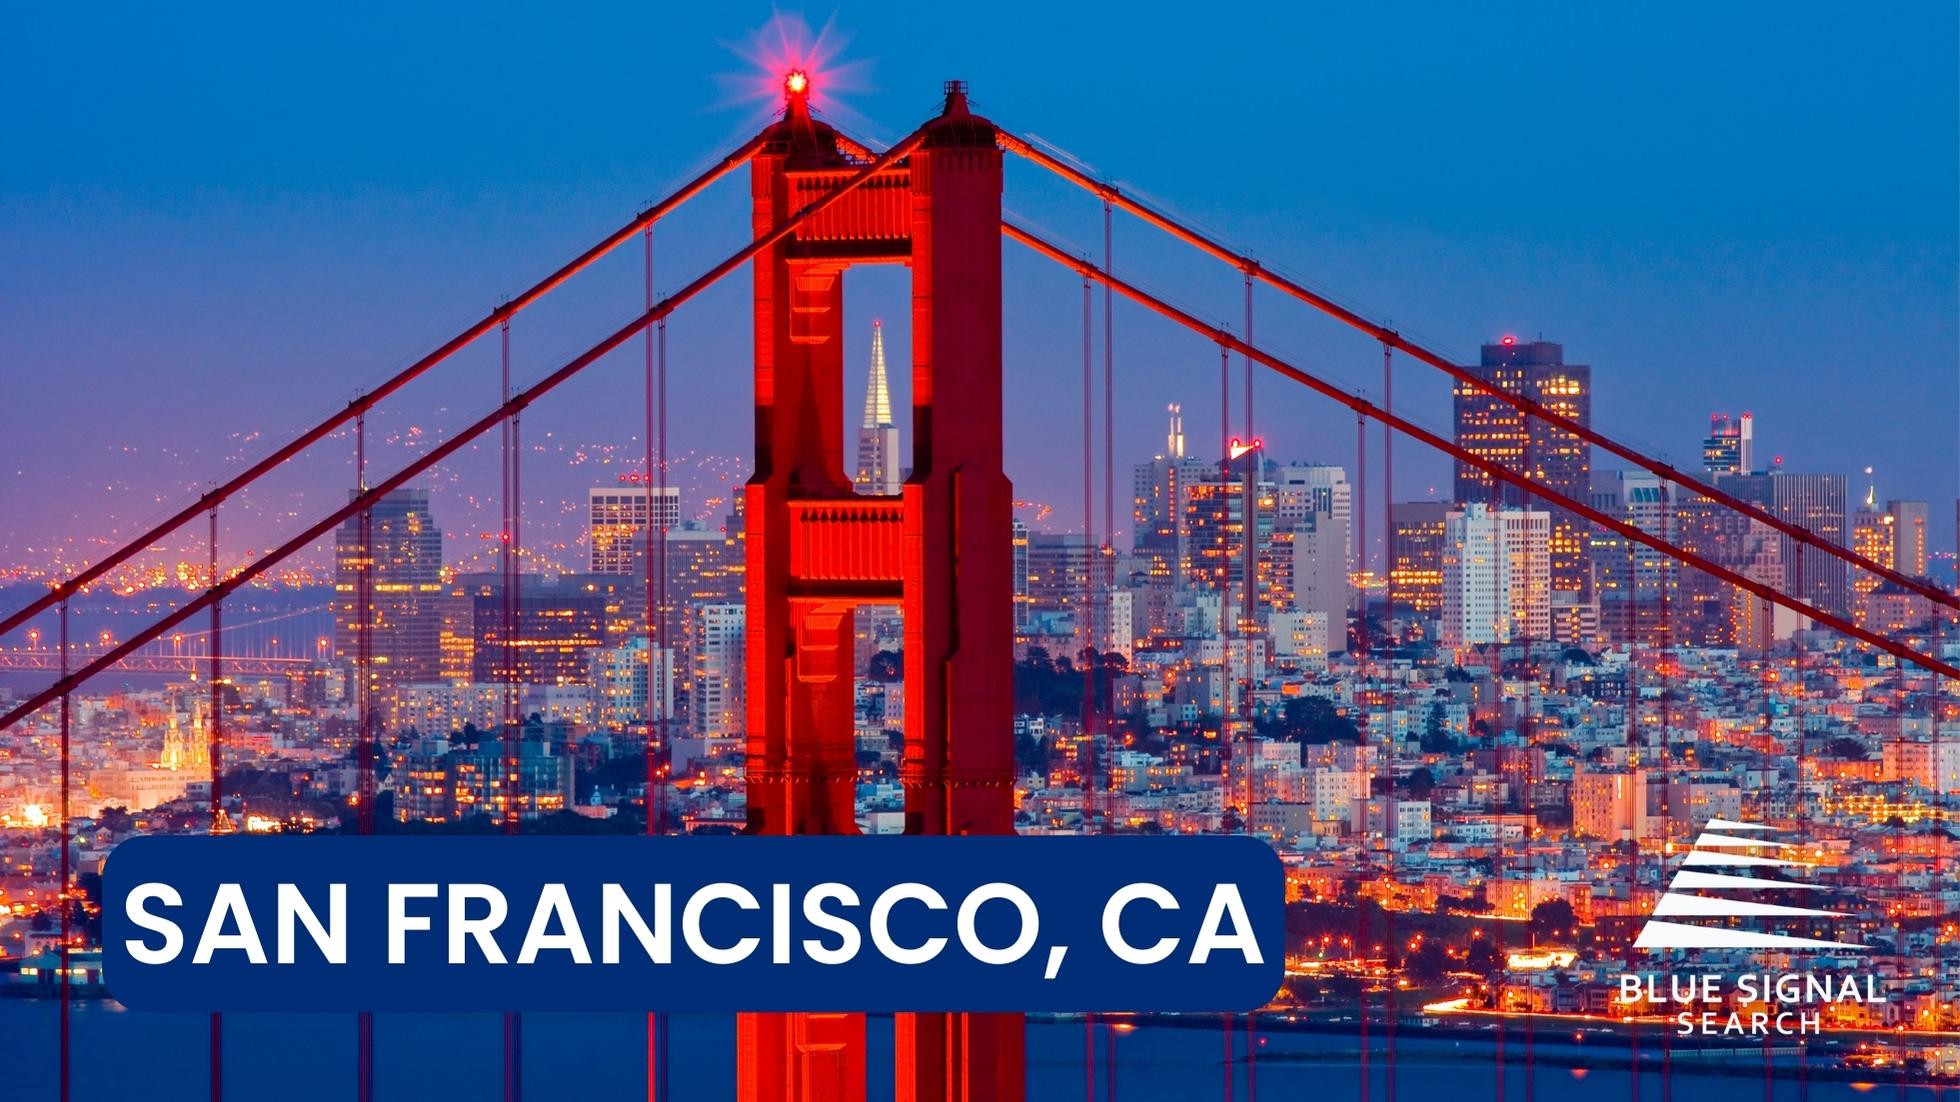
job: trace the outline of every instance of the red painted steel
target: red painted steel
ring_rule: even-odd
[[[923,139],[923,132],[917,132],[900,142],[880,158],[825,196],[730,256],[584,352],[394,474],[259,559],[244,564],[227,577],[69,675],[40,690],[0,717],[0,730],[7,729],[195,615],[333,531],[340,524],[422,474],[621,345],[769,247],[791,234],[806,218],[905,155]]]
[[[851,665],[855,608],[897,599],[904,612],[906,745],[903,769],[907,830],[921,835],[1012,831],[1010,717],[999,687],[1011,677],[1010,487],[1001,469],[1000,154],[993,125],[969,113],[962,86],[952,84],[943,113],[924,127],[914,149],[888,150],[863,194],[775,243],[755,266],[756,471],[746,487],[748,831],[753,834],[855,834]],[[860,500],[843,468],[842,276],[854,263],[909,262],[913,277],[913,462],[901,499]],[[857,1014],[744,1014],[738,1019],[738,1096],[745,1100],[860,1100],[865,1093],[864,1018]],[[1025,1090],[1019,1015],[904,1014],[896,1021],[896,1089],[900,1100],[1018,1100]],[[759,236],[780,225],[799,197],[861,169],[831,127],[810,117],[804,97],[794,95],[751,162],[755,228]]]

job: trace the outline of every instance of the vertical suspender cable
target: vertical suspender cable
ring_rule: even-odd
[[[222,804],[223,732],[222,667],[221,663],[222,641],[221,601],[214,601],[210,607],[209,670],[210,717],[207,726],[207,753],[209,772],[209,832],[215,834],[221,832]],[[209,1085],[211,1102],[222,1102],[222,1016],[214,1011],[209,1018]],[[208,583],[213,589],[219,584],[218,561],[218,515],[215,507],[209,511],[208,562]]]
[[[647,694],[643,715],[646,741],[644,810],[646,832],[651,836],[665,832],[665,780],[660,761],[667,745],[665,677],[662,669],[668,669],[665,624],[665,524],[666,476],[664,414],[664,364],[665,318],[657,324],[658,333],[647,331],[643,342],[645,403],[643,484],[648,496],[647,524],[643,534],[645,607],[647,644]],[[649,1102],[666,1098],[668,1034],[666,1014],[652,1011],[646,1018],[646,1095]],[[644,308],[651,309],[653,302],[653,240],[651,224],[644,231]],[[656,376],[656,340],[659,347],[659,372]]]
[[[1114,548],[1113,411],[1113,289],[1107,284],[1103,285],[1103,352],[1104,372],[1103,385],[1104,457],[1104,523],[1102,536],[1104,548]],[[1104,271],[1113,271],[1113,209],[1109,200],[1104,200]]]
[[[520,727],[515,640],[519,600],[517,558],[520,552],[518,532],[519,499],[518,416],[514,414],[503,423],[504,497],[502,636],[505,710],[501,758],[500,806],[503,832],[517,834],[519,809],[516,800]],[[506,1012],[503,1017],[503,1096],[506,1102],[517,1102],[521,1097],[521,1020],[516,1013]],[[510,342],[508,319],[500,325],[501,396],[507,404],[510,394]]]
[[[72,943],[70,883],[71,875],[70,801],[71,797],[71,716],[70,693],[61,694],[59,709],[60,804],[59,838],[61,849],[59,861],[59,902],[61,913],[61,947],[58,959],[60,975],[59,1044],[59,1097],[62,1102],[69,1102],[71,1086],[71,988],[70,947]],[[65,599],[59,605],[59,666],[62,679],[66,679],[69,672],[69,603]]]
[[[374,805],[378,795],[375,774],[376,738],[372,707],[373,680],[372,667],[372,569],[374,557],[371,509],[362,509],[358,522],[359,555],[354,611],[358,618],[356,657],[358,675],[356,753],[357,765],[356,816],[359,835],[372,835],[375,826]],[[373,1014],[365,1010],[357,1014],[357,1050],[356,1083],[358,1102],[372,1102],[374,1082],[373,1055]],[[365,434],[365,409],[355,419],[357,493],[366,493]]]
[[[1392,459],[1394,431],[1385,421],[1383,427],[1383,560],[1383,569],[1386,597],[1385,623],[1395,618],[1396,590],[1394,578],[1393,537],[1393,516],[1394,492]],[[1383,341],[1383,408],[1393,413],[1393,345]]]
[[[1245,533],[1245,605],[1249,620],[1253,605],[1257,531],[1255,520],[1257,474],[1263,462],[1263,452],[1256,451],[1247,453],[1252,462],[1246,476],[1244,515],[1242,521]],[[1254,368],[1251,356],[1245,355],[1243,364],[1244,440],[1249,444],[1256,441],[1254,409]],[[1245,1028],[1248,1102],[1256,1102],[1256,1011],[1246,1014]],[[1254,339],[1253,278],[1249,267],[1244,274],[1244,338],[1249,346]],[[1254,729],[1250,700],[1252,673],[1252,658],[1248,641],[1246,659],[1246,700],[1242,705],[1246,712],[1246,738],[1251,739]],[[1247,773],[1246,813],[1249,817],[1253,796],[1251,775]],[[1111,290],[1105,283],[1105,293]]]
[[[1365,579],[1357,597],[1359,609],[1356,622],[1356,657],[1366,656],[1369,644],[1368,613],[1368,596],[1365,580],[1367,567],[1366,531],[1367,527],[1366,464],[1366,417],[1357,411],[1356,462],[1356,483],[1351,496],[1354,532],[1354,573],[1356,578]]]
[[[1078,762],[1081,780],[1083,830],[1094,831],[1098,788],[1095,740],[1095,642],[1093,629],[1094,567],[1098,551],[1094,536],[1093,449],[1093,302],[1091,281],[1085,276],[1082,282],[1082,421],[1084,529],[1083,540],[1083,581],[1082,604],[1078,618],[1084,647],[1077,657],[1083,662],[1083,697],[1081,711],[1081,751]],[[1084,1014],[1085,1100],[1095,1102],[1097,1074],[1097,1016],[1093,1013]]]
[[[1113,290],[1106,282],[1103,287],[1104,417],[1104,522],[1101,553],[1096,564],[1099,568],[1107,562],[1111,569],[1111,586],[1114,581],[1114,507],[1113,328]],[[1104,1091],[1105,1102],[1116,1102],[1116,1036],[1112,1023],[1103,1023],[1103,1042],[1105,1074]],[[1104,198],[1104,271],[1113,271],[1113,205]],[[1112,815],[1114,799],[1113,772],[1105,768],[1104,775],[1106,809],[1102,828],[1105,833],[1113,831]],[[1106,731],[1114,720],[1101,718],[1101,701],[1097,705],[1100,724]],[[1100,658],[1095,666],[1098,684],[1103,682]],[[1114,620],[1112,604],[1111,625]]]
[[[1225,815],[1233,815],[1234,757],[1233,653],[1235,609],[1231,589],[1233,567],[1228,546],[1220,560],[1219,591],[1219,623],[1222,645],[1220,680],[1220,770],[1221,826]],[[1225,495],[1229,493],[1231,477],[1231,452],[1230,349],[1223,344],[1219,344],[1221,411],[1219,509],[1226,508]],[[1236,1047],[1233,1014],[1220,1015],[1223,1038],[1223,1099],[1232,1102],[1236,1087],[1235,1067]]]

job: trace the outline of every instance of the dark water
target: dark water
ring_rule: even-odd
[[[1398,1045],[1397,1098],[1416,1102],[1492,1100],[1548,1102],[1596,1098],[1688,1102],[1884,1099],[1960,1099],[1960,1090],[1799,1081],[1794,1063],[1780,1060],[1767,1092],[1760,1070],[1743,1077],[1686,1074],[1678,1068],[1665,1095],[1659,1073],[1642,1074],[1637,1095],[1625,1069],[1597,1068],[1582,1073],[1542,1062],[1528,1073],[1517,1041],[1508,1047],[1501,1095],[1493,1049],[1479,1040],[1404,1032]],[[208,1031],[204,1016],[138,1013],[103,1004],[77,1004],[74,1010],[74,1098],[79,1102],[208,1100]],[[352,1098],[356,1026],[351,1015],[227,1015],[224,1026],[226,1098],[322,1102]],[[501,1099],[501,1019],[493,1015],[381,1015],[376,1019],[376,1095],[383,1099]],[[525,1098],[535,1101],[644,1098],[644,1018],[627,1015],[536,1014],[523,1018]],[[1224,1098],[1223,1038],[1218,1029],[1144,1025],[1118,1035],[1117,1098],[1129,1102]],[[1256,1076],[1258,1097],[1270,1100],[1359,1099],[1361,1074],[1354,1037],[1263,1031]],[[57,1005],[49,1000],[0,1000],[0,1099],[35,1102],[56,1097]],[[672,1098],[683,1100],[733,1098],[734,1028],[729,1016],[680,1016],[672,1019]],[[1082,1024],[1033,1022],[1028,1029],[1029,1099],[1058,1102],[1084,1098]],[[870,1099],[890,1100],[891,1019],[870,1021]],[[1385,1099],[1379,1037],[1369,1069],[1370,1096]],[[1587,1044],[1603,1055],[1626,1057],[1624,1039],[1602,1037]],[[1250,1098],[1246,1067],[1238,1067],[1234,1099]]]

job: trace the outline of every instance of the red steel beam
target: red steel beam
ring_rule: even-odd
[[[1851,548],[1840,546],[1669,464],[1655,460],[1529,398],[1503,391],[1439,354],[1261,265],[1257,260],[1235,251],[1049,154],[1027,140],[1002,130],[999,136],[1002,148],[1046,169],[1182,241],[1372,337],[1450,375],[1453,379],[1605,450],[1790,537],[1939,604],[1960,610],[1960,597],[1859,555]]]
[[[749,161],[764,140],[760,134],[662,200],[640,212],[634,219],[422,358],[237,475],[199,497],[183,509],[0,621],[0,635],[5,635],[62,600],[67,599],[195,517],[205,513],[261,477],[366,412],[473,341],[508,320],[648,226],[653,224],[731,171]]]
[[[534,402],[760,253],[794,232],[799,226],[913,150],[925,137],[921,128],[796,213],[524,391],[519,391],[487,415],[256,561],[250,562],[156,622],[74,672],[51,684],[0,717],[0,730],[5,730],[191,617],[264,573],[271,566],[299,552],[359,512],[370,509],[389,494]]]
[[[1224,328],[1209,324],[1097,267],[1094,262],[1071,254],[1026,230],[1003,220],[1003,235],[1086,277],[1101,281],[1126,297],[1218,343],[1239,352],[1365,416],[1381,421],[1394,429],[1608,529],[1721,580],[1944,677],[1960,681],[1960,668],[1926,655],[1836,615],[1824,611],[1677,546],[1580,501],[1576,501],[1455,443],[1245,342]]]

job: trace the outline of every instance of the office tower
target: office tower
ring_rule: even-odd
[[[1892,532],[1894,539],[1893,561],[1895,569],[1911,577],[1925,577],[1928,573],[1927,531],[1930,518],[1930,506],[1928,502],[1895,499],[1887,502],[1886,513],[1893,518]]]
[[[1029,624],[1032,599],[1029,582],[1031,534],[1026,524],[1018,518],[1011,520],[1012,575],[1014,590],[1014,624],[1017,632],[1025,630]]]
[[[1852,550],[1860,556],[1889,569],[1896,569],[1899,543],[1895,533],[1896,517],[1888,510],[1880,511],[1876,504],[1875,485],[1868,481],[1867,491],[1852,519]],[[1875,574],[1862,570],[1852,570],[1850,581],[1853,592],[1859,595],[1867,594],[1876,589],[1882,579]],[[1873,468],[1867,467],[1864,471],[1869,481]]]
[[[690,728],[696,737],[705,741],[707,756],[716,756],[738,745],[745,732],[745,667],[746,607],[741,603],[703,604],[694,608],[695,633],[694,675],[691,679]]]
[[[1451,508],[1450,503],[1437,501],[1397,502],[1391,505],[1390,590],[1396,605],[1407,608],[1421,616],[1433,616],[1441,611],[1446,520]]]
[[[1076,618],[1078,632],[1085,627],[1081,613],[1085,597],[1095,593],[1100,608],[1114,582],[1115,559],[1100,548],[1088,546],[1080,533],[1031,533],[1026,547],[1025,606],[1029,614],[1067,612]]]
[[[1843,547],[1847,543],[1846,480],[1844,475],[1793,474],[1777,468],[1760,475],[1717,476],[1717,486],[1762,507],[1780,519]],[[1787,536],[1780,536],[1779,556],[1785,575],[1787,592],[1827,612],[1845,616],[1849,611],[1849,589],[1846,563],[1820,549],[1808,547]]]
[[[1596,528],[1589,536],[1602,635],[1613,643],[1662,646],[1682,637],[1674,621],[1683,611],[1679,606],[1679,575],[1674,560],[1642,543],[1605,528]],[[1675,510],[1667,482],[1643,471],[1596,471],[1592,506],[1662,540],[1676,542]]]
[[[1228,623],[1237,623],[1236,611],[1245,586],[1245,480],[1240,472],[1226,478],[1214,467],[1200,479],[1183,487],[1184,535],[1180,577],[1183,587],[1229,594],[1235,613]],[[1280,528],[1273,484],[1262,477],[1256,484],[1252,531],[1254,561],[1252,582],[1259,614],[1273,607],[1291,607],[1292,530]]]
[[[588,559],[590,572],[598,574],[630,575],[644,572],[638,564],[644,552],[649,523],[671,530],[680,523],[679,488],[672,486],[663,488],[647,483],[643,474],[622,475],[617,486],[591,488],[588,492]]]
[[[647,638],[642,635],[627,640],[619,646],[599,648],[592,652],[590,681],[596,710],[595,724],[615,732],[631,731],[672,715],[674,692],[673,649],[666,648],[651,656]]]
[[[1351,545],[1347,521],[1331,512],[1313,512],[1290,530],[1292,610],[1320,620],[1327,627],[1326,652],[1332,653],[1345,651],[1347,614],[1352,600],[1350,577],[1347,567]]]
[[[1272,499],[1275,531],[1283,531],[1306,526],[1316,517],[1327,517],[1352,536],[1352,487],[1345,468],[1333,465],[1296,463],[1282,466],[1273,475]],[[1350,575],[1357,570],[1351,542],[1343,557],[1343,569]]]
[[[1575,434],[1557,429],[1468,384],[1458,383],[1454,389],[1454,432],[1458,445],[1571,499],[1585,502],[1591,490],[1591,446]],[[1590,367],[1563,363],[1562,345],[1545,341],[1522,342],[1507,336],[1497,343],[1483,345],[1480,365],[1469,369],[1496,390],[1528,398],[1580,425],[1590,427]],[[1511,483],[1499,481],[1480,469],[1458,461],[1455,473],[1455,499],[1458,504],[1485,504],[1494,507],[1545,509],[1551,512],[1550,555],[1553,587],[1569,595],[1559,602],[1564,606],[1589,599],[1590,575],[1586,523],[1575,514],[1553,507]]]
[[[439,679],[441,670],[442,536],[430,512],[428,490],[400,489],[386,495],[370,509],[369,545],[363,545],[361,518],[350,518],[337,530],[335,556],[335,658],[343,663],[357,661],[363,615],[357,600],[362,568],[367,568],[370,599],[366,615],[374,686],[380,688]]]
[[[1180,571],[1184,558],[1186,488],[1214,471],[1214,465],[1186,453],[1179,404],[1168,406],[1169,422],[1165,453],[1133,468],[1133,547],[1144,573],[1151,581],[1176,587],[1185,583]]]
[[[618,623],[625,603],[622,590],[611,590],[598,584],[603,575],[567,575],[551,581],[540,575],[518,574],[508,649],[505,644],[505,606],[501,574],[472,575],[475,631],[472,680],[481,683],[532,685],[586,684],[590,677],[592,652],[609,644],[608,622]]]
[[[1542,510],[1494,510],[1474,503],[1446,515],[1442,597],[1443,613],[1442,642],[1448,647],[1549,638],[1551,616],[1549,561],[1550,516]]]
[[[881,322],[874,321],[868,381],[864,413],[857,440],[857,463],[853,484],[858,493],[868,495],[895,495],[900,493],[898,434],[892,414]]]
[[[1711,414],[1710,432],[1703,442],[1703,465],[1706,472],[1713,474],[1753,474],[1753,415],[1745,411],[1738,419],[1726,413]]]

